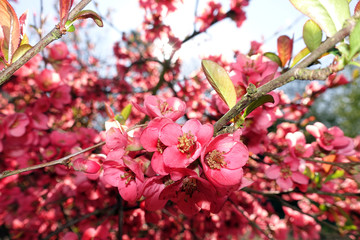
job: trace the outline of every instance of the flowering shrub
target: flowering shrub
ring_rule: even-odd
[[[43,54],[36,55],[20,67],[1,88],[0,103],[0,228],[1,237],[15,239],[224,239],[250,238],[281,239],[359,238],[360,217],[359,188],[360,136],[353,138],[347,137],[338,126],[328,127],[306,114],[314,101],[327,90],[350,82],[344,75],[336,74],[358,54],[360,33],[356,15],[342,31],[350,35],[348,43],[338,44],[334,61],[328,66],[313,70],[305,68],[323,54],[334,53],[333,46],[326,43],[315,45],[322,30],[332,42],[340,42],[345,38],[336,34],[350,14],[343,10],[348,8],[348,1],[337,1],[340,11],[332,23],[320,21],[322,16],[319,12],[310,12],[318,7],[316,0],[310,10],[295,0],[291,3],[314,21],[315,27],[310,30],[307,22],[304,28],[305,50],[292,57],[293,40],[286,36],[279,36],[277,53],[262,52],[260,43],[253,41],[248,55],[238,52],[233,62],[228,63],[215,56],[208,56],[202,63],[202,70],[189,77],[180,76],[181,60],[174,57],[176,51],[184,47],[183,43],[204,32],[217,22],[230,17],[239,28],[245,19],[246,0],[231,0],[227,13],[221,3],[208,0],[208,5],[196,19],[195,31],[183,40],[175,37],[164,18],[174,12],[182,1],[139,0],[139,4],[145,11],[143,29],[122,36],[122,40],[114,44],[116,76],[105,78],[98,73],[100,67],[99,60],[92,56],[88,66],[70,51],[63,41],[48,46]],[[23,30],[25,14],[18,19],[10,4],[5,0],[0,0],[0,60],[4,70],[0,74],[1,79],[17,64],[16,59],[25,59],[27,54],[34,51],[26,41],[27,37]],[[89,10],[69,14],[73,0],[60,0],[60,22],[49,37],[59,36],[71,32],[79,19],[92,18],[98,26],[102,25],[101,17]],[[292,97],[276,89],[294,79],[326,80],[325,85],[315,81],[309,83],[302,94]],[[171,54],[158,58],[154,53],[153,41],[168,39],[173,46]],[[322,52],[313,60],[314,48]]]

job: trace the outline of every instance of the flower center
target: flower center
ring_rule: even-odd
[[[213,150],[206,155],[205,160],[206,164],[212,169],[221,169],[221,168],[226,166],[226,163],[224,159],[223,152],[219,152],[218,150]]]
[[[127,185],[133,180],[135,180],[135,174],[132,172],[131,171],[129,168],[124,174],[120,176],[122,179],[126,179],[126,180],[125,184]]]
[[[323,141],[325,145],[329,146],[334,139],[334,136],[331,134],[327,132],[324,132],[324,134],[322,138]]]
[[[157,141],[157,146],[156,144],[157,150],[158,152],[162,154],[165,149],[167,146],[163,144],[160,140],[159,138]]]
[[[167,102],[162,102],[160,103],[159,101],[159,106],[160,112],[164,115],[172,111],[173,111],[172,106],[171,108]]]
[[[197,188],[196,179],[192,178],[185,178],[183,181],[182,188],[181,188],[185,193],[191,197],[192,197],[192,195],[195,191]]]
[[[303,145],[297,144],[295,147],[295,151],[296,155],[301,155],[305,153],[305,149]]]
[[[287,178],[291,177],[292,173],[292,172],[289,167],[286,167],[281,169],[281,173],[282,177],[286,179]]]
[[[192,153],[195,149],[195,139],[194,135],[191,134],[191,132],[187,132],[189,133],[184,133],[183,135],[178,138],[178,142],[177,147],[179,151],[183,153],[192,154]]]

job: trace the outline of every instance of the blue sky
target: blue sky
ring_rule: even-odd
[[[295,42],[294,54],[304,47],[304,42],[300,39],[302,35],[302,26],[308,18],[296,10],[288,0],[251,0],[249,6],[245,8],[247,18],[241,28],[236,28],[235,23],[228,19],[214,25],[207,32],[200,35],[193,40],[188,42],[182,46],[179,55],[184,61],[183,71],[189,73],[198,68],[200,64],[199,57],[209,55],[221,54],[228,59],[231,59],[234,50],[239,50],[244,53],[248,52],[252,39],[264,43],[263,50],[276,52],[276,43],[277,37],[284,34],[299,40]],[[143,12],[138,6],[138,1],[134,0],[99,0],[98,4],[101,15],[105,15],[109,10],[112,12],[113,24],[121,31],[127,32],[128,30],[140,28],[143,17]],[[194,0],[183,0],[184,4],[179,6],[178,11],[169,15],[166,19],[166,23],[171,26],[175,35],[181,39],[187,35],[192,33],[193,29],[195,2]],[[95,28],[88,33],[96,44],[96,51],[100,58],[108,59],[112,54],[112,44],[120,39],[121,35],[105,24],[105,27],[101,29]],[[12,3],[18,16],[27,9],[29,10],[29,24],[33,24],[33,14],[37,14],[35,18],[39,16],[40,0],[24,1],[26,0],[19,0],[18,4]],[[51,15],[58,14],[54,12],[54,4],[58,1],[43,0],[44,6],[44,16],[48,15],[49,23],[44,30],[46,34],[55,24]],[[201,14],[201,10],[207,1],[205,0],[199,0],[199,7],[198,14]],[[225,6],[229,6],[230,0],[218,0]],[[86,8],[95,10],[93,2]],[[81,36],[82,29],[77,29]],[[30,31],[28,27],[27,32]]]

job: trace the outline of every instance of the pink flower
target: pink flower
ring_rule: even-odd
[[[275,62],[263,58],[262,54],[253,55],[250,57],[243,54],[239,54],[236,59],[236,63],[232,64],[231,66],[234,72],[234,74],[231,79],[235,85],[242,85],[246,87],[252,82],[256,87],[263,85],[278,76],[280,74],[277,72],[278,66]]]
[[[65,59],[69,56],[69,52],[67,46],[64,42],[59,42],[52,44],[50,48],[49,49],[49,57],[54,60],[61,60]]]
[[[106,146],[110,149],[115,149],[120,148],[125,149],[127,142],[128,141],[126,132],[122,132],[119,128],[111,127],[106,133]]]
[[[60,75],[52,70],[46,69],[44,69],[37,78],[35,78],[36,81],[39,87],[42,91],[50,91],[58,87],[61,81],[60,76]]]
[[[125,148],[127,147],[128,141],[128,137],[126,133],[127,132],[123,132],[118,128],[111,127],[106,133],[106,147],[110,150],[108,154],[107,155],[107,160],[111,160],[118,161],[125,155]]]
[[[168,174],[167,176],[155,176],[147,179],[144,184],[144,190],[143,194],[145,198],[145,208],[150,211],[154,211],[160,209],[162,209],[165,205],[167,203],[168,199],[160,199],[160,194],[162,190],[167,186],[164,184],[172,182]]]
[[[5,132],[7,136],[18,137],[22,136],[25,134],[27,125],[30,123],[28,116],[24,113],[15,113],[11,115],[9,115],[4,119],[5,127]]]
[[[158,174],[162,175],[166,175],[170,172],[164,164],[163,158],[162,154],[167,146],[163,144],[159,138],[160,130],[164,125],[170,123],[174,123],[170,119],[166,118],[156,118],[149,122],[149,123],[142,133],[140,137],[140,142],[144,149],[150,152],[154,152],[151,161],[151,166],[154,171]]]
[[[71,97],[70,93],[71,89],[68,85],[62,85],[51,92],[51,95],[50,100],[53,106],[58,109],[62,109],[64,106],[65,105],[70,103],[71,101]]]
[[[327,151],[336,151],[337,154],[346,155],[352,155],[355,153],[353,140],[351,138],[344,136],[343,131],[339,127],[335,126],[328,129],[325,125],[317,121],[314,125],[310,125],[306,126],[306,130],[312,135],[316,138],[316,140],[320,147]]]
[[[161,193],[159,197],[160,200],[171,200],[176,203],[182,212],[190,216],[195,214],[201,210],[201,209],[209,211],[212,211],[216,205],[217,198],[215,194],[216,192],[212,185],[204,179],[199,177],[195,171],[188,169],[181,169],[178,179],[173,183],[167,186]]]
[[[48,116],[36,109],[34,109],[30,112],[31,122],[31,126],[36,129],[42,130],[46,130],[49,128],[48,123]]]
[[[72,240],[77,240],[79,239],[76,233],[72,232],[68,232],[64,235],[63,239]]]
[[[56,131],[52,131],[50,135],[50,139],[52,144],[61,147],[71,147],[75,145],[77,143],[77,139],[75,134],[71,132]]]
[[[127,156],[118,161],[106,160],[103,165],[104,167],[104,180],[109,184],[113,186],[118,188],[119,193],[123,199],[132,203],[136,201],[141,197],[143,192],[144,174],[140,163]]]
[[[326,81],[326,83],[325,83],[327,87],[331,88],[343,85],[350,83],[349,82],[346,77],[342,74],[338,74],[334,73],[330,75]]]
[[[298,171],[299,167],[299,165],[297,161],[291,161],[287,160],[285,164],[279,165],[274,164],[265,170],[265,174],[268,178],[272,179],[276,179],[276,182],[280,187],[281,188],[285,190],[289,189],[293,187],[293,182],[295,182],[301,184],[307,184],[308,182],[308,178],[303,174]]]
[[[152,118],[159,117],[164,117],[169,118],[174,121],[181,117],[185,114],[186,104],[178,98],[174,97],[169,98],[165,101],[164,101],[160,99],[156,96],[151,95],[146,97],[145,98],[144,103],[144,107],[142,107],[136,103],[133,103],[136,108],[147,115]]]
[[[86,173],[93,174],[97,173],[100,169],[101,168],[99,164],[97,162],[89,160],[82,158],[78,158],[72,162],[73,168],[77,171],[81,171]]]
[[[216,137],[212,140],[209,143],[206,147],[202,152],[201,157],[201,161],[205,174],[207,178],[214,186],[218,188],[239,187],[241,183],[243,175],[243,171],[242,167],[246,164],[249,154],[247,147],[240,141],[240,131],[234,134],[223,134]]]
[[[163,152],[163,160],[165,165],[170,168],[185,168],[199,157],[201,152],[201,148],[210,140],[213,134],[213,126],[209,124],[202,125],[198,120],[192,119],[185,123],[182,127],[175,123],[169,123],[164,125],[160,132],[159,140],[166,146]]]
[[[287,133],[286,138],[288,140],[289,148],[290,152],[293,157],[302,157],[306,158],[311,156],[313,153],[313,148],[311,144],[306,144],[306,142],[304,134],[302,132],[296,131],[298,132],[291,133]]]
[[[209,28],[213,22],[219,21],[226,17],[226,16],[222,8],[222,5],[219,3],[215,3],[214,1],[210,1],[209,3],[208,1],[208,6],[200,16],[196,18],[196,21],[200,23],[200,30],[198,31],[202,32]]]

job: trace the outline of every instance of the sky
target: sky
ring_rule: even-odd
[[[250,4],[245,8],[246,16],[246,20],[240,28],[236,28],[235,22],[227,19],[216,24],[199,36],[183,45],[178,55],[183,61],[183,71],[186,75],[199,68],[200,64],[200,59],[202,56],[222,54],[226,59],[231,60],[233,56],[233,51],[238,50],[243,53],[247,53],[250,47],[250,42],[254,40],[264,43],[262,48],[264,52],[269,51],[276,52],[276,41],[278,36],[283,35],[293,36],[295,40],[294,50],[294,54],[298,52],[305,46],[301,38],[302,34],[302,26],[308,18],[302,14],[292,6],[289,0],[250,0]],[[112,55],[113,43],[121,38],[121,32],[127,32],[133,29],[139,28],[143,19],[143,12],[138,6],[138,1],[134,0],[98,0],[98,9],[95,8],[94,1],[87,6],[86,9],[91,9],[100,13],[104,17],[110,10],[113,21],[111,22],[117,27],[116,31],[105,22],[104,28],[94,28],[90,31],[85,32],[92,38],[96,44],[95,51],[100,59],[108,59]],[[184,4],[179,5],[178,10],[165,18],[165,22],[171,26],[175,36],[181,39],[193,32],[194,28],[194,22],[195,0],[183,0]],[[44,30],[46,32],[51,30],[55,23],[52,16],[57,13],[54,10],[54,4],[58,1],[50,0],[18,0],[18,4],[11,2],[18,15],[27,10],[29,11],[29,24],[33,24],[34,20],[39,18],[40,1],[44,3],[44,17],[48,17],[48,23]],[[208,0],[199,0],[198,16]],[[230,0],[217,0],[225,6],[229,6]],[[81,37],[81,29],[77,29]]]

